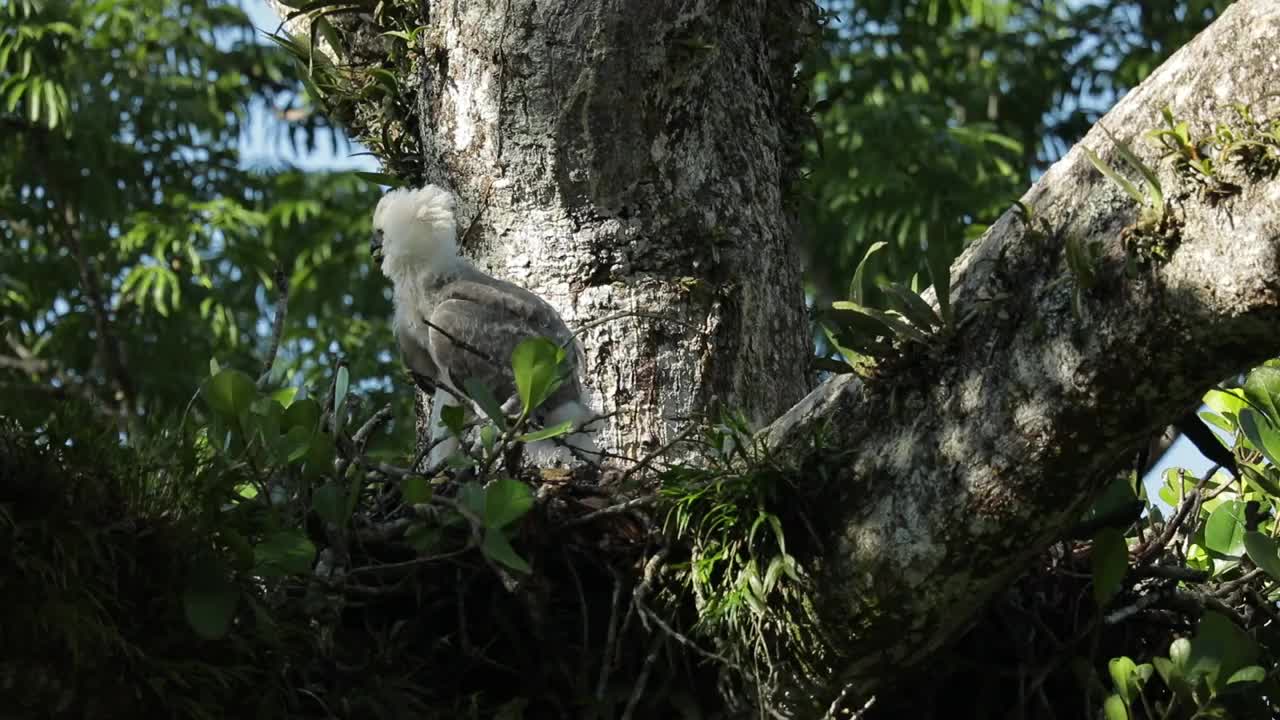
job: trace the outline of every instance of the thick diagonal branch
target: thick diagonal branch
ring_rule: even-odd
[[[1038,233],[1008,212],[953,267],[952,302],[965,324],[953,338],[916,353],[910,366],[867,381],[846,374],[823,385],[768,429],[769,442],[782,453],[802,456],[815,434],[823,433],[847,460],[804,488],[824,510],[829,542],[821,581],[823,613],[844,643],[844,678],[870,691],[955,636],[978,609],[1078,518],[1081,508],[1148,434],[1183,413],[1211,385],[1280,351],[1280,180],[1253,176],[1236,196],[1215,203],[1138,134],[1158,126],[1165,106],[1202,136],[1235,117],[1232,103],[1251,104],[1257,117],[1277,117],[1280,104],[1271,96],[1280,60],[1280,6],[1270,0],[1240,1],[1111,111],[1101,123],[1129,142],[1148,165],[1156,166],[1181,237],[1166,237],[1173,254],[1165,261],[1128,257],[1121,236],[1137,217],[1137,205],[1095,169],[1078,146],[1057,164],[1022,198],[1034,211]],[[1071,311],[1078,280],[1064,261],[1066,239],[1099,246],[1098,283],[1084,292],[1081,315]],[[1123,168],[1112,142],[1096,127],[1081,143]],[[1137,260],[1137,272],[1126,272],[1126,261]]]

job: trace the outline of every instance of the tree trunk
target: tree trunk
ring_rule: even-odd
[[[763,427],[806,393],[809,355],[798,257],[783,196],[796,149],[788,134],[800,111],[792,104],[794,67],[804,15],[797,8],[781,12],[764,2],[514,2],[432,3],[427,57],[417,97],[426,179],[457,191],[464,251],[481,269],[529,288],[551,302],[574,328],[624,311],[644,314],[603,323],[584,332],[587,382],[595,411],[613,414],[600,436],[600,445],[634,458],[663,443],[686,418],[718,401]]]
[[[951,295],[959,328],[865,381],[847,374],[828,381],[768,427],[764,436],[780,456],[823,469],[800,478],[825,549],[817,586],[823,619],[844,660],[831,671],[859,692],[873,692],[955,636],[982,605],[1070,525],[1104,480],[1125,464],[1127,453],[1194,403],[1210,384],[1280,352],[1280,182],[1272,175],[1232,175],[1241,192],[1215,201],[1137,135],[1160,125],[1165,104],[1200,136],[1233,117],[1232,104],[1246,103],[1263,119],[1280,114],[1280,99],[1270,96],[1280,65],[1280,6],[1272,0],[1242,0],[1122,101],[1103,121],[1159,172],[1179,237],[1168,236],[1170,255],[1125,272],[1132,255],[1121,238],[1137,217],[1137,206],[1074,148],[1025,195],[1036,230],[1009,213],[955,263]],[[670,436],[673,417],[704,407],[714,397],[761,423],[779,415],[804,391],[809,343],[785,197],[797,136],[792,77],[803,11],[765,3],[513,2],[501,6],[488,2],[431,4],[427,51],[416,104],[428,179],[459,191],[465,251],[483,268],[535,290],[559,307],[571,326],[627,310],[662,315],[613,321],[585,333],[589,378],[601,411],[619,411],[602,443],[632,455]],[[1072,312],[1079,279],[1067,266],[1063,250],[1067,239],[1100,248],[1096,285],[1080,291],[1080,313]],[[1123,169],[1112,142],[1096,127],[1082,143]],[[822,433],[839,460],[812,456],[813,435]]]

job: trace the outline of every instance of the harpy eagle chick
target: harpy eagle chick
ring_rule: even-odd
[[[437,441],[449,432],[440,425],[442,408],[466,397],[465,382],[474,378],[490,388],[500,403],[516,394],[510,355],[517,345],[528,337],[546,337],[565,348],[571,374],[542,407],[542,421],[548,426],[571,420],[579,427],[591,417],[577,373],[580,352],[563,320],[548,303],[528,290],[485,274],[458,255],[453,195],[440,187],[428,185],[420,189],[394,189],[381,198],[374,211],[371,253],[394,286],[394,326],[402,358],[420,386],[434,390],[430,423],[431,440]],[[570,460],[571,452],[550,440],[527,446],[529,461],[541,466]],[[598,452],[589,435],[577,431],[561,440],[589,454]],[[438,443],[427,461],[434,466],[457,449],[453,439]]]

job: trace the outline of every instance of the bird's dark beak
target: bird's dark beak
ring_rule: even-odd
[[[370,243],[370,255],[374,262],[380,263],[383,258],[383,243],[384,235],[383,230],[374,230]]]

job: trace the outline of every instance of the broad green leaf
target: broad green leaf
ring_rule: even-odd
[[[316,552],[314,545],[301,530],[292,529],[278,531],[266,537],[254,548],[255,564],[255,573],[264,577],[279,577],[304,574],[310,571]]]
[[[1113,528],[1105,528],[1096,534],[1093,541],[1092,560],[1095,599],[1100,607],[1105,606],[1115,594],[1119,592],[1128,567],[1128,552],[1124,537],[1120,530]]]
[[[216,375],[210,378],[205,385],[202,393],[206,401],[213,410],[229,418],[237,417],[247,411],[257,396],[255,383],[246,373],[233,369],[223,369]]]
[[[1210,514],[1205,526],[1204,535],[1206,549],[1224,556],[1237,557],[1244,552],[1245,515],[1245,503],[1240,500],[1229,500],[1222,503]]]
[[[284,427],[291,428],[299,427],[314,432],[318,427],[321,415],[321,406],[314,400],[309,398],[297,399],[286,408],[284,416]]]
[[[531,568],[527,562],[517,554],[501,530],[490,529],[485,532],[481,547],[482,552],[488,557],[510,568],[526,574],[531,572]]]
[[[1266,671],[1263,667],[1256,665],[1250,665],[1234,672],[1228,679],[1226,684],[1229,685],[1240,683],[1262,683],[1266,678]]]
[[[457,499],[459,506],[467,511],[480,523],[485,521],[486,489],[477,482],[471,481],[466,483],[458,490]]]
[[[1256,531],[1245,531],[1243,539],[1243,544],[1251,561],[1275,580],[1280,580],[1280,544],[1275,539]]]
[[[1280,499],[1280,482],[1273,475],[1277,470],[1269,465],[1260,471],[1245,463],[1238,463],[1239,468],[1250,486],[1261,492],[1272,499]]]
[[[331,437],[325,433],[315,433],[310,442],[310,447],[303,468],[304,477],[315,478],[333,471],[334,467],[335,447]]]
[[[1136,665],[1130,658],[1121,656],[1110,660],[1108,664],[1108,670],[1114,687],[1118,694],[1123,698],[1125,705],[1131,704],[1135,698],[1135,693],[1137,689],[1135,681]]]
[[[312,496],[312,508],[321,519],[330,524],[341,527],[346,525],[348,517],[346,513],[347,502],[345,489],[339,484],[335,482],[329,482],[313,490]]]
[[[1280,467],[1280,434],[1272,424],[1260,413],[1252,408],[1242,408],[1239,413],[1239,426],[1248,441],[1253,447],[1261,452],[1273,466]]]
[[[283,435],[279,437],[274,447],[274,453],[279,463],[295,464],[309,455],[313,431],[300,427],[292,427]]]
[[[1241,409],[1248,406],[1243,397],[1244,393],[1243,389],[1234,388],[1229,390],[1211,389],[1203,397],[1203,402],[1208,408],[1216,413],[1225,417],[1235,417]]]
[[[1205,677],[1210,687],[1216,691],[1226,684],[1220,680],[1228,678],[1241,669],[1255,664],[1260,651],[1253,639],[1225,616],[1214,611],[1206,611],[1201,619],[1196,632],[1190,643],[1190,654],[1187,660],[1187,672],[1190,677]]]
[[[1119,695],[1113,694],[1106,698],[1104,708],[1106,720],[1129,720],[1128,710],[1125,702]]]
[[[534,409],[540,407],[555,391],[563,381],[562,363],[566,352],[548,338],[526,338],[512,352],[511,361],[517,389],[523,405],[522,410],[526,416]]]
[[[485,527],[492,529],[503,528],[526,514],[533,505],[534,499],[532,491],[527,485],[515,480],[503,478],[495,481],[484,488],[485,497],[483,518]]]
[[[446,405],[441,408],[440,415],[440,424],[448,429],[453,436],[457,437],[461,437],[465,424],[465,411],[463,407],[459,405]]]
[[[1249,373],[1243,388],[1245,396],[1252,404],[1266,413],[1267,417],[1273,424],[1280,422],[1280,368],[1270,367],[1264,365],[1254,369]]]
[[[502,410],[501,405],[494,396],[491,389],[481,382],[473,378],[468,378],[464,383],[464,389],[467,394],[498,427],[505,430],[508,420]]]
[[[401,483],[401,491],[403,502],[409,505],[423,504],[430,502],[433,496],[433,491],[428,479],[422,476],[414,475],[403,479]]]
[[[518,439],[522,442],[529,443],[552,438],[564,435],[570,432],[573,428],[573,421],[564,421],[564,422],[532,432],[521,435]]]
[[[215,357],[210,357],[209,364],[210,376],[216,376],[220,372],[221,368],[218,362]]]
[[[1189,639],[1185,638],[1178,638],[1171,643],[1169,651],[1169,657],[1178,675],[1185,675],[1188,668],[1191,656],[1191,643]]]
[[[211,557],[195,561],[189,570],[183,596],[184,613],[189,624],[198,635],[207,639],[217,639],[227,635],[239,600],[239,590],[231,581],[222,565]]]
[[[298,393],[298,388],[293,386],[283,388],[272,393],[270,397],[278,402],[283,407],[287,409],[292,404]]]

